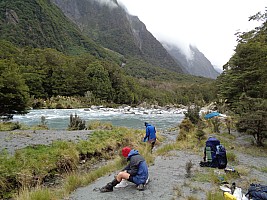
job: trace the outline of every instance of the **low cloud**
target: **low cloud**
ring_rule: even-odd
[[[191,44],[187,41],[183,40],[178,40],[178,39],[174,37],[166,36],[161,34],[156,36],[157,40],[163,43],[169,44],[174,46],[181,50],[181,53],[185,55],[187,59],[188,60],[192,60],[194,55],[190,48],[190,46],[196,46]]]
[[[93,0],[101,4],[102,5],[109,6],[107,7],[113,8],[117,8],[118,6],[117,2],[115,1],[117,0]]]

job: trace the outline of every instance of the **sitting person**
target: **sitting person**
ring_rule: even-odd
[[[124,179],[128,181],[132,182],[136,184],[138,190],[144,190],[144,185],[146,182],[148,178],[148,168],[145,159],[141,156],[137,150],[129,148],[130,147],[124,147],[122,150],[122,155],[126,158],[129,163],[123,170],[116,175],[114,180],[110,182],[105,186],[100,189],[101,192],[112,192],[114,187],[118,184]]]

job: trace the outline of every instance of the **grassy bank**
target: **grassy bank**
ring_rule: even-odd
[[[16,199],[40,199],[39,196],[43,199],[60,199],[67,195],[75,189],[81,186],[88,184],[98,178],[110,172],[121,168],[125,161],[121,158],[120,153],[122,146],[129,146],[138,149],[146,158],[150,163],[154,160],[149,153],[149,148],[140,140],[144,135],[144,131],[117,127],[108,126],[110,130],[97,130],[86,140],[81,140],[76,143],[69,141],[55,141],[50,145],[36,145],[21,149],[16,151],[13,156],[4,151],[0,154],[0,198],[7,199],[13,197]],[[99,164],[99,168],[95,169],[91,167]]]

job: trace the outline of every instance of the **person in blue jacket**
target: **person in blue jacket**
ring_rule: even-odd
[[[151,153],[152,151],[152,150],[154,147],[156,140],[156,128],[152,125],[146,122],[145,121],[146,130],[146,134],[144,138],[143,139],[144,142],[148,142],[151,143]]]
[[[139,154],[138,150],[132,149],[129,147],[124,147],[122,150],[122,154],[129,162],[127,166],[120,172],[118,174],[113,181],[110,182],[99,190],[102,192],[112,192],[114,187],[122,181],[122,179],[132,182],[136,184],[138,190],[144,190],[144,184],[145,186],[147,179],[148,181],[148,167],[146,162],[144,158]]]

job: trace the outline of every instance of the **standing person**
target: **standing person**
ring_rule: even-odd
[[[116,175],[114,180],[110,182],[105,186],[100,189],[101,192],[112,192],[114,187],[122,181],[122,179],[132,182],[136,184],[138,190],[144,190],[144,185],[148,179],[148,168],[145,159],[139,154],[138,150],[132,149],[129,147],[124,147],[122,150],[122,155],[126,158],[129,163],[123,170]]]
[[[151,153],[152,151],[152,150],[154,147],[156,140],[156,128],[152,125],[146,122],[145,121],[146,130],[146,134],[143,140],[144,142],[149,141],[147,142],[151,143]]]

